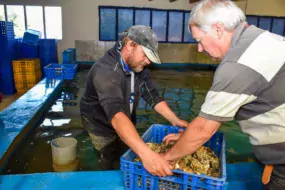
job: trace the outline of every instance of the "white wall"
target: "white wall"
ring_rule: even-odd
[[[98,18],[98,6],[102,5],[121,6],[149,7],[153,8],[166,9],[170,9],[191,10],[193,4],[189,4],[189,0],[178,0],[174,2],[170,3],[169,0],[151,0],[153,1],[145,0],[0,0],[0,4],[13,5],[33,5],[56,6],[62,6],[63,32],[63,39],[59,43],[58,52],[59,50],[59,56],[63,50],[75,46],[75,40],[98,40],[99,33]],[[247,14],[253,14],[257,13],[262,15],[285,16],[285,0],[240,0],[236,2],[242,10],[246,11]],[[275,13],[272,8],[266,13],[267,8],[271,6],[271,4],[274,4],[274,7],[279,7]]]

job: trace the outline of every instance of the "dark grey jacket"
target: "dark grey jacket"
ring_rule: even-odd
[[[131,75],[124,67],[120,60],[120,55],[118,47],[119,43],[117,43],[113,48],[106,52],[106,54],[93,65],[88,75],[86,89],[80,103],[80,108],[83,126],[90,132],[96,135],[104,136],[108,136],[109,134],[116,133],[110,122],[114,115],[120,112],[124,112],[132,121],[135,125],[136,119],[136,110],[140,96],[149,104],[153,107],[164,99],[159,97],[157,92],[149,77],[149,70],[145,69],[140,73],[135,73],[135,95],[134,106],[132,116],[130,113],[130,104],[131,82]]]

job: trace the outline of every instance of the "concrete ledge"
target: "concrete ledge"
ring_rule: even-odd
[[[37,124],[42,115],[49,105],[54,99],[57,94],[61,89],[62,81],[56,80],[51,81],[44,79],[34,87],[27,92],[7,108],[0,112],[0,171],[4,167],[5,163],[10,156],[13,151],[29,131],[32,128]]]
[[[33,189],[37,190],[42,189],[85,189],[108,190],[124,190],[124,184],[123,173],[120,171],[99,171],[97,172],[78,172],[56,173],[31,174],[25,175],[12,175],[0,176],[0,189],[10,190],[14,189],[29,190]],[[227,169],[228,179],[224,189],[233,190],[245,190],[250,189],[261,190],[262,188],[261,178],[262,166],[256,163],[241,163],[237,164],[227,164]]]
[[[123,176],[121,171],[106,171],[102,172],[79,172],[57,173],[30,174],[28,175],[12,175],[0,176],[0,189],[10,190],[14,189],[29,190],[33,189],[37,190],[44,189],[54,189],[52,190],[60,189],[64,190],[65,189],[84,189],[89,190],[93,189],[100,190],[124,190]]]

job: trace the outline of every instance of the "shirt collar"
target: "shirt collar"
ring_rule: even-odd
[[[131,71],[127,65],[122,58],[121,52],[122,46],[122,41],[117,41],[116,46],[116,50],[118,54],[120,64],[122,68],[125,73],[125,74],[129,75]]]
[[[245,27],[249,26],[248,25],[247,22],[243,22],[235,29],[231,42],[230,47],[234,47],[235,45],[238,41],[241,35],[244,31]]]
[[[124,68],[129,74],[131,71],[127,65],[124,61],[122,57],[120,57],[120,60],[123,65]]]

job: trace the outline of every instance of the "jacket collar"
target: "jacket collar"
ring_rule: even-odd
[[[114,47],[113,46],[113,51],[117,52],[116,53],[116,60],[126,75],[130,75],[130,70],[126,64],[124,62],[121,55],[122,43],[122,41],[117,41]]]

